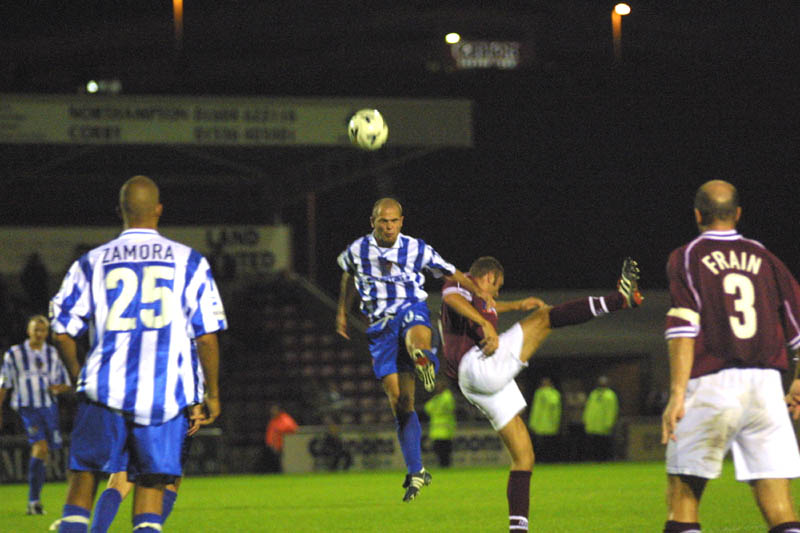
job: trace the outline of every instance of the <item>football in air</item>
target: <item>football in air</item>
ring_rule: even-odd
[[[376,150],[382,147],[388,138],[388,126],[379,111],[375,109],[363,109],[358,111],[350,118],[348,126],[348,135],[351,142],[355,145],[362,149],[371,151]]]

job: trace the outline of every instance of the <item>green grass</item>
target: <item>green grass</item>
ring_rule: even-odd
[[[506,483],[507,469],[433,469],[433,483],[411,504],[402,503],[402,472],[364,472],[298,475],[234,476],[190,478],[185,479],[173,513],[166,524],[165,531],[192,532],[383,532],[422,533],[507,531]],[[535,468],[531,488],[531,532],[614,532],[639,533],[661,531],[665,517],[664,488],[666,482],[662,463],[620,463],[575,465],[540,465]],[[726,464],[722,478],[709,483],[701,510],[701,520],[705,533],[742,532],[762,532],[766,530],[747,485],[734,481],[732,465]],[[52,483],[45,486],[42,500],[49,515],[42,517],[24,516],[27,485],[0,485],[0,530],[4,533],[46,531],[48,525],[59,516],[65,494],[65,483]],[[130,501],[125,501],[111,531],[130,531]]]

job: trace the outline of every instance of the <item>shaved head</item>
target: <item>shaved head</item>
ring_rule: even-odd
[[[402,206],[398,201],[392,198],[384,197],[375,202],[370,219],[370,223],[373,229],[373,235],[379,245],[385,247],[393,246],[399,235],[403,223]]]
[[[402,216],[402,205],[396,199],[387,197],[377,200],[373,206],[372,215],[373,218],[377,218],[379,215],[382,209],[389,207],[394,207],[399,211],[399,215]]]
[[[740,211],[739,204],[738,192],[732,184],[722,180],[712,180],[703,184],[698,190],[695,197],[694,205],[698,218],[698,224],[705,228],[714,225],[720,225],[734,227],[738,221]]]
[[[155,182],[146,176],[139,175],[131,178],[124,183],[120,190],[119,201],[119,208],[126,227],[140,227],[155,228],[162,211],[162,207],[159,201],[159,190]]]

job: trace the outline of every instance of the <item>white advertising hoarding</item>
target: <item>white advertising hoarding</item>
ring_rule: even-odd
[[[291,239],[289,226],[214,226],[165,226],[158,229],[163,236],[190,246],[208,258],[212,265],[216,277],[237,277],[242,275],[270,273],[291,269]],[[50,274],[60,274],[66,271],[74,260],[87,251],[116,237],[122,230],[118,227],[18,227],[0,226],[0,274],[18,274],[33,253],[37,252]]]
[[[347,124],[350,116],[360,108],[378,108],[389,124],[389,146],[429,146],[472,147],[472,106],[469,100],[437,99],[340,99],[144,96],[54,95],[28,95],[0,94],[0,143],[17,144],[100,144],[209,145],[254,146],[325,146],[348,145]]]
[[[342,428],[340,436],[352,457],[351,470],[371,470],[375,469],[394,470],[405,469],[405,465],[395,429],[363,426],[354,428]],[[510,458],[499,437],[488,425],[484,427],[459,427],[453,440],[452,466],[506,466],[510,464]],[[327,463],[322,453],[322,441],[325,434],[324,426],[302,427],[296,434],[285,435],[282,461],[283,468],[285,472],[300,473],[324,470]],[[432,448],[432,444],[424,431],[422,442],[423,462],[432,467],[437,464]]]

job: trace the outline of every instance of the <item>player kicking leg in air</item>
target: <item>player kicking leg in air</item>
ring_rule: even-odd
[[[510,453],[512,459],[507,488],[510,532],[528,531],[529,498],[531,472],[534,462],[534,451],[527,428],[519,413],[526,407],[526,403],[514,379],[554,328],[579,324],[608,313],[640,305],[643,299],[638,290],[639,271],[636,262],[629,258],[624,262],[617,291],[604,297],[593,297],[572,301],[553,307],[534,297],[513,301],[496,301],[494,306],[458,283],[447,281],[443,288],[442,318],[444,349],[443,371],[450,378],[456,381],[465,397],[487,417]],[[493,257],[481,257],[470,267],[469,276],[478,287],[495,298],[504,282],[503,266]],[[515,311],[534,311],[496,338],[485,338],[483,330],[496,330],[498,312]]]

